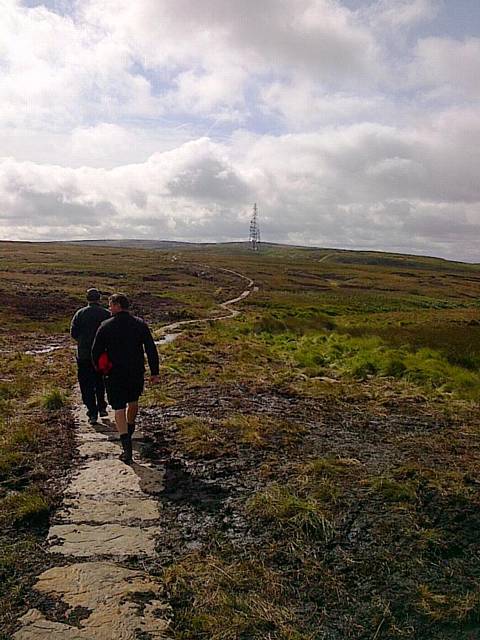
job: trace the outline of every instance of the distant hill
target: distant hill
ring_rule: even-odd
[[[434,257],[376,251],[362,251],[261,242],[258,258],[262,255],[275,258],[283,258],[290,261],[301,257],[328,263],[341,264],[381,266],[385,267],[446,270],[444,269],[478,270],[478,265]],[[201,243],[155,240],[126,239],[116,240],[105,239],[101,240],[82,240],[65,242],[65,244],[100,246],[116,248],[141,249],[174,252],[204,252],[221,254],[244,255],[255,255],[251,250],[249,242]]]

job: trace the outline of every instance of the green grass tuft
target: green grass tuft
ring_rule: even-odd
[[[324,514],[319,504],[316,500],[308,498],[302,498],[288,490],[290,489],[273,484],[264,491],[259,492],[249,499],[246,505],[247,511],[250,515],[269,523],[277,528],[279,532],[289,531],[296,535],[303,535],[309,538],[321,540],[326,542],[332,537],[334,530],[332,523]]]
[[[44,393],[41,399],[41,403],[42,407],[49,411],[56,411],[61,409],[66,406],[67,402],[67,397],[64,392],[57,388],[54,388],[49,390]]]
[[[31,524],[39,521],[47,516],[49,512],[49,505],[46,499],[35,489],[29,489],[22,492],[14,493],[4,498],[0,502],[0,512],[2,515],[2,519],[6,519],[15,524]]]

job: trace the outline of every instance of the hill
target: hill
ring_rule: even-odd
[[[259,246],[259,255],[281,257],[292,260],[306,256],[314,260],[327,260],[331,263],[348,264],[410,267],[415,268],[434,268],[441,269],[458,267],[467,269],[474,264],[428,256],[377,251],[370,251],[339,249],[263,242]],[[203,243],[131,239],[113,240],[84,240],[70,241],[68,244],[94,246],[102,246],[114,248],[131,248],[174,252],[178,251],[183,252],[189,251],[215,254],[248,255],[253,253],[249,242]]]

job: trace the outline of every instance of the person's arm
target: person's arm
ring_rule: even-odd
[[[106,331],[104,327],[100,325],[96,333],[94,340],[92,344],[91,352],[91,356],[92,362],[95,368],[97,368],[100,355],[106,351]]]
[[[143,342],[151,374],[152,377],[156,378],[159,374],[159,358],[156,346],[154,342],[153,337],[149,328],[145,322],[144,325],[144,335]]]
[[[73,317],[72,322],[71,320],[70,333],[71,337],[77,341],[78,341],[80,334],[80,327],[79,312],[77,311]]]

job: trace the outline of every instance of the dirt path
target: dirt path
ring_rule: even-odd
[[[217,316],[208,318],[182,321],[177,322],[164,326],[159,330],[158,334],[162,336],[182,326],[194,324],[203,323],[236,317],[240,312],[234,309],[230,309],[230,306],[246,298],[253,292],[257,291],[259,289],[255,285],[253,280],[238,272],[224,268],[219,268],[219,270],[229,273],[231,273],[247,281],[247,287],[238,297],[231,299],[219,304],[221,308],[228,312],[226,315]]]
[[[157,495],[164,489],[165,466],[148,463],[142,453],[144,438],[140,429],[134,436],[135,463],[128,466],[119,461],[120,446],[115,428],[113,412],[98,425],[89,425],[83,408],[76,406],[75,413],[79,465],[64,493],[63,507],[53,517],[47,540],[49,553],[58,555],[58,566],[45,571],[38,578],[34,588],[56,602],[53,611],[66,610],[65,614],[47,616],[37,608],[30,609],[19,621],[22,627],[12,636],[16,640],[133,640],[137,638],[171,638],[169,630],[169,605],[161,599],[162,585],[145,571],[124,568],[125,562],[139,564],[155,557],[155,541],[161,529],[162,516]],[[253,281],[238,273],[232,272],[248,281],[247,289],[239,296],[220,305],[229,314],[211,319],[232,318],[240,312],[229,307],[248,296],[254,289]],[[162,329],[164,333],[194,321],[177,322]],[[52,345],[40,352],[45,353],[65,346]]]

